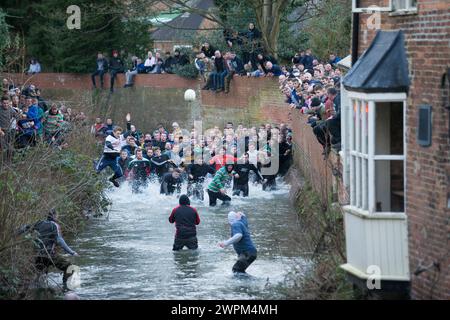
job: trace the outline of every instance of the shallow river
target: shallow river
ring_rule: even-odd
[[[178,198],[159,195],[159,186],[151,185],[141,194],[135,195],[128,184],[124,184],[118,189],[108,192],[113,204],[107,218],[94,219],[73,243],[73,248],[81,255],[73,261],[81,268],[81,286],[76,291],[82,299],[283,299],[281,287],[285,286],[285,277],[294,264],[306,264],[300,256],[301,244],[294,240],[300,229],[296,215],[290,206],[288,196],[289,186],[279,182],[277,192],[264,192],[258,187],[250,186],[250,198],[241,198],[233,197],[231,206],[211,208],[207,207],[207,195],[204,203],[191,201],[191,205],[197,207],[201,220],[198,230],[199,250],[195,253],[186,250],[175,253],[171,251],[176,227],[167,221],[171,211],[178,203]],[[230,236],[230,228],[227,222],[227,212],[233,209],[242,211],[248,216],[250,231],[258,251],[258,258],[247,270],[249,277],[237,277],[232,275],[231,269],[236,259],[236,254],[232,248],[222,249],[216,244]]]

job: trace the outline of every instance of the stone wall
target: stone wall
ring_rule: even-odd
[[[135,124],[144,130],[149,130],[155,127],[159,122],[169,126],[175,121],[185,128],[192,127],[194,118],[203,119],[203,129],[210,128],[216,125],[222,127],[228,120],[250,126],[268,122],[279,124],[288,121],[288,107],[278,89],[277,79],[267,78],[258,78],[236,77],[232,82],[229,94],[200,90],[204,83],[198,80],[185,79],[174,75],[165,74],[161,75],[137,75],[134,88],[123,88],[125,75],[119,74],[115,85],[116,91],[111,95],[108,89],[100,90],[92,90],[91,76],[84,74],[71,74],[41,73],[30,78],[20,75],[0,75],[12,79],[18,83],[32,83],[41,88],[44,96],[52,100],[77,106],[95,116],[99,116],[103,118],[112,117],[118,124],[122,122],[127,112],[131,113]],[[193,89],[197,92],[198,101],[193,103],[184,102],[184,91],[189,88]],[[105,74],[105,84],[109,84],[109,76]]]

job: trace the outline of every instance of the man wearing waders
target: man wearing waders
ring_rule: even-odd
[[[121,167],[118,162],[120,156],[122,141],[123,143],[122,131],[123,130],[119,127],[114,128],[113,133],[106,138],[104,148],[103,155],[97,164],[95,169],[97,173],[99,173],[108,166],[114,171],[114,175],[113,175],[108,179],[113,183],[115,187],[120,187],[119,183],[117,179],[124,175],[123,174]]]
[[[228,215],[228,221],[231,227],[231,238],[225,241],[219,243],[220,248],[224,248],[230,245],[233,245],[234,249],[238,255],[238,259],[231,270],[235,273],[245,273],[245,270],[254,262],[257,257],[257,251],[250,236],[248,225],[247,217],[241,212],[235,212],[231,211]]]
[[[63,271],[63,283],[64,289],[67,289],[66,285],[68,278],[73,274],[68,272],[69,267],[71,264],[68,260],[56,252],[56,246],[58,245],[67,253],[73,256],[78,256],[78,254],[68,246],[62,236],[59,225],[57,222],[57,214],[55,210],[51,209],[46,220],[39,221],[33,225],[24,226],[19,233],[31,232],[36,231],[37,236],[34,242],[36,245],[38,251],[35,260],[35,266],[38,271],[47,273],[49,268],[53,266]]]
[[[200,218],[196,209],[190,206],[190,201],[187,195],[181,195],[179,199],[179,206],[173,209],[171,214],[169,218],[169,223],[175,223],[176,227],[176,231],[175,238],[173,246],[173,251],[181,250],[185,246],[189,249],[194,250],[198,248],[198,243],[196,235],[196,227],[200,222]]]

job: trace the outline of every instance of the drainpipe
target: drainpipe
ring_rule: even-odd
[[[352,66],[357,62],[358,58],[359,39],[360,25],[360,17],[359,13],[353,13],[352,34]]]

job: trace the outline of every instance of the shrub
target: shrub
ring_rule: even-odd
[[[40,144],[33,148],[16,152],[12,162],[0,164],[0,231],[0,299],[34,298],[35,291],[31,290],[37,273],[33,263],[35,253],[33,249],[32,236],[18,236],[17,231],[21,226],[34,223],[39,220],[44,219],[49,209],[54,207],[59,213],[59,220],[64,235],[69,237],[76,234],[85,221],[87,211],[100,213],[105,210],[109,203],[104,192],[104,183],[99,176],[93,175],[92,160],[95,142],[94,138],[85,127],[74,127],[66,140],[70,147],[61,150]]]
[[[191,63],[181,66],[182,65],[177,65],[174,69],[175,73],[180,76],[185,78],[194,79],[198,77],[198,71],[193,63]]]

